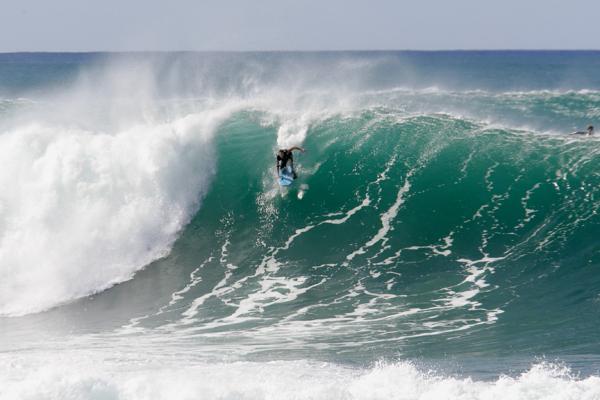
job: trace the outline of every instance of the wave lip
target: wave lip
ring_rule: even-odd
[[[0,182],[10,190],[0,194],[0,315],[17,316],[44,310],[65,302],[101,291],[115,284],[131,278],[134,272],[168,253],[180,229],[189,221],[207,190],[214,173],[214,159],[211,139],[214,128],[224,113],[218,111],[195,114],[160,124],[143,123],[115,132],[97,132],[39,123],[16,127],[0,136],[0,158],[5,160],[5,166],[0,174]]]

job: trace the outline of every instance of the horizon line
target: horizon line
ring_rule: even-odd
[[[509,48],[499,49],[465,49],[457,48],[455,49],[325,49],[303,50],[283,50],[279,49],[263,50],[158,50],[57,50],[30,50],[0,51],[0,55],[13,54],[101,54],[146,53],[347,53],[351,52],[360,53],[375,53],[396,52],[429,53],[454,52],[600,52],[600,48],[596,49],[546,49],[542,48],[520,49],[513,49]]]

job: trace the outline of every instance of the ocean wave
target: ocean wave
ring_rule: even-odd
[[[506,94],[483,91],[444,91],[435,86],[419,91],[394,88],[388,91],[366,91],[352,84],[348,87],[299,84],[290,88],[256,86],[251,74],[243,92],[162,98],[152,67],[118,68],[96,75],[88,70],[74,88],[46,96],[46,100],[12,120],[0,135],[6,167],[0,181],[13,190],[0,196],[0,253],[3,279],[0,306],[1,315],[24,315],[96,293],[131,278],[135,272],[154,261],[167,256],[176,240],[185,237],[189,222],[198,217],[214,230],[220,229],[221,211],[212,201],[206,214],[197,213],[201,199],[208,195],[230,214],[257,215],[238,229],[256,232],[256,243],[264,243],[259,258],[239,268],[249,272],[226,283],[244,287],[238,300],[218,299],[234,310],[228,316],[261,318],[255,314],[266,306],[292,301],[318,283],[304,270],[296,276],[276,276],[290,260],[276,258],[294,250],[280,244],[290,236],[274,230],[279,226],[299,232],[293,246],[306,247],[316,237],[335,243],[339,233],[320,216],[358,210],[338,225],[357,235],[340,242],[336,251],[322,254],[324,260],[314,265],[298,261],[305,269],[322,265],[349,266],[360,273],[337,296],[343,300],[349,290],[362,301],[337,315],[354,319],[378,307],[403,313],[413,309],[383,296],[378,278],[370,283],[379,290],[370,290],[363,269],[373,268],[368,276],[387,276],[385,287],[399,287],[397,280],[375,267],[410,265],[417,256],[425,263],[449,255],[460,273],[436,288],[420,310],[470,308],[477,315],[463,320],[430,321],[431,326],[461,328],[494,322],[507,300],[482,308],[480,298],[493,287],[462,281],[474,274],[462,260],[505,260],[519,241],[541,241],[541,248],[569,239],[577,231],[558,222],[545,227],[552,235],[541,239],[550,204],[562,211],[558,219],[574,217],[578,224],[587,225],[597,207],[593,193],[567,192],[570,187],[594,185],[590,167],[595,161],[597,140],[582,140],[563,135],[540,135],[540,127],[503,117],[515,111],[534,115],[541,102],[550,121],[565,113],[563,103],[555,107],[541,100],[505,104]],[[282,206],[280,192],[272,178],[272,153],[278,148],[305,143],[311,149],[299,166],[304,188],[293,196],[315,208],[305,216],[311,223],[299,224]],[[458,187],[480,200],[480,204],[458,205],[453,224],[442,224],[435,235],[406,223],[416,216],[427,217],[419,202],[441,213],[450,213],[435,196],[455,198]],[[491,118],[481,106],[481,96],[494,111]],[[571,198],[567,204],[549,194],[549,190]],[[495,273],[490,261],[483,267],[484,277]],[[211,290],[201,293],[190,291],[186,296],[206,296]],[[234,188],[249,188],[249,194],[237,193]],[[460,99],[447,102],[447,93]],[[220,184],[211,186],[214,173]],[[441,93],[444,101],[431,100]],[[480,243],[466,244],[467,237]],[[358,229],[355,220],[367,227]],[[534,91],[534,97],[547,91]]]

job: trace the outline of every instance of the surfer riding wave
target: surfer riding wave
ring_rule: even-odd
[[[293,178],[296,179],[297,175],[294,168],[293,161],[293,151],[295,150],[305,152],[305,149],[297,146],[295,146],[288,149],[280,149],[277,154],[276,161],[277,176],[280,176],[281,171],[289,164],[292,170]]]

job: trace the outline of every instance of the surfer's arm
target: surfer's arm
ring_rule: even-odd
[[[289,150],[290,152],[294,150],[299,150],[297,151],[305,152],[305,149],[297,146],[293,146],[295,147],[291,147]]]

